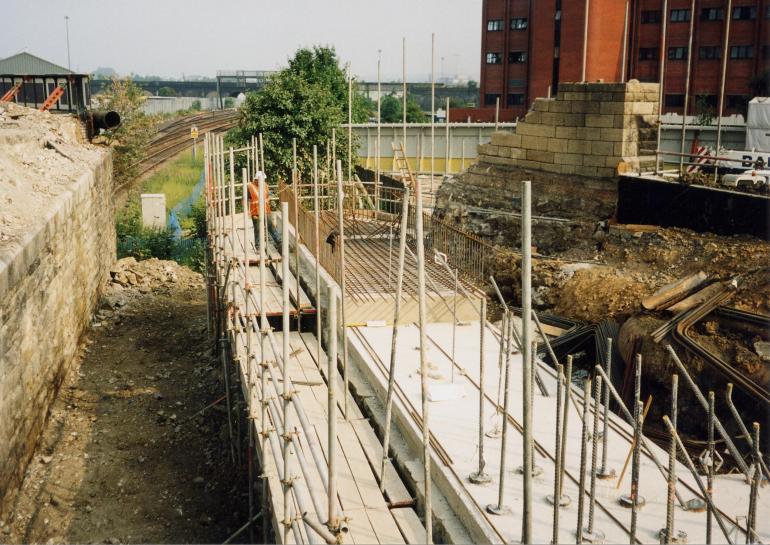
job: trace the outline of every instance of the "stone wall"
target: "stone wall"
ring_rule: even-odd
[[[523,120],[518,122],[515,133],[497,133],[492,135],[490,143],[479,146],[479,161],[495,165],[515,166],[559,174],[573,174],[590,177],[613,178],[620,163],[638,164],[640,147],[654,148],[658,93],[658,83],[640,83],[633,80],[627,83],[560,83],[556,98],[538,98]]]
[[[90,148],[88,161],[76,161],[79,174],[69,181],[65,189],[51,197],[45,206],[25,211],[36,216],[21,234],[16,244],[0,250],[0,515],[9,511],[16,490],[21,482],[60,384],[77,354],[79,341],[88,325],[115,256],[115,223],[112,199],[112,165],[109,153]],[[56,177],[57,173],[40,173],[30,167],[28,171],[44,185],[47,176]],[[9,143],[0,138],[0,148],[12,153]],[[59,143],[61,153],[66,153],[64,144]]]

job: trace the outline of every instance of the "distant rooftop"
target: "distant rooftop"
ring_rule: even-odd
[[[75,73],[68,69],[26,52],[23,52],[0,60],[0,74],[7,75],[27,75],[31,76],[40,75],[69,75]]]

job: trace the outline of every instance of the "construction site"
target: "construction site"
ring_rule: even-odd
[[[375,121],[353,122],[354,79],[347,67],[347,119],[317,141],[252,127],[248,107],[185,115],[157,124],[130,181],[113,180],[115,145],[99,134],[121,124],[115,113],[92,110],[65,83],[28,101],[24,86],[37,85],[31,75],[2,82],[0,108],[0,542],[19,543],[730,543],[769,543],[770,419],[770,187],[760,142],[748,155],[699,149],[696,128],[663,123],[664,89],[658,82],[559,82],[554,93],[534,99],[524,118],[501,122],[499,98],[492,123],[452,122],[448,97],[444,125],[436,124],[434,87],[429,122],[407,123],[407,71],[403,62],[402,123],[383,124],[377,95]],[[119,214],[132,187],[190,148],[201,203],[202,255],[196,271],[177,260],[121,256]],[[766,116],[770,102],[756,98],[750,116]],[[83,110],[55,112],[78,99]],[[165,195],[159,221],[166,229]]]

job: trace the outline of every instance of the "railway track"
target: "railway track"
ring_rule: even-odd
[[[218,132],[229,129],[236,125],[241,116],[240,111],[233,109],[206,112],[176,119],[161,125],[155,135],[150,142],[146,156],[139,162],[137,174],[141,176],[159,164],[191,146],[190,130],[194,125],[198,128],[200,136],[208,132]]]

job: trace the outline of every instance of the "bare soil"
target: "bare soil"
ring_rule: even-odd
[[[71,542],[86,543],[201,543],[222,542],[243,523],[248,513],[244,510],[245,479],[240,479],[231,458],[225,403],[221,401],[196,416],[200,410],[223,396],[220,368],[207,340],[205,290],[202,276],[175,263],[153,260],[136,263],[130,258],[119,262],[80,355],[62,386],[12,511],[0,520],[0,541],[43,543]]]

